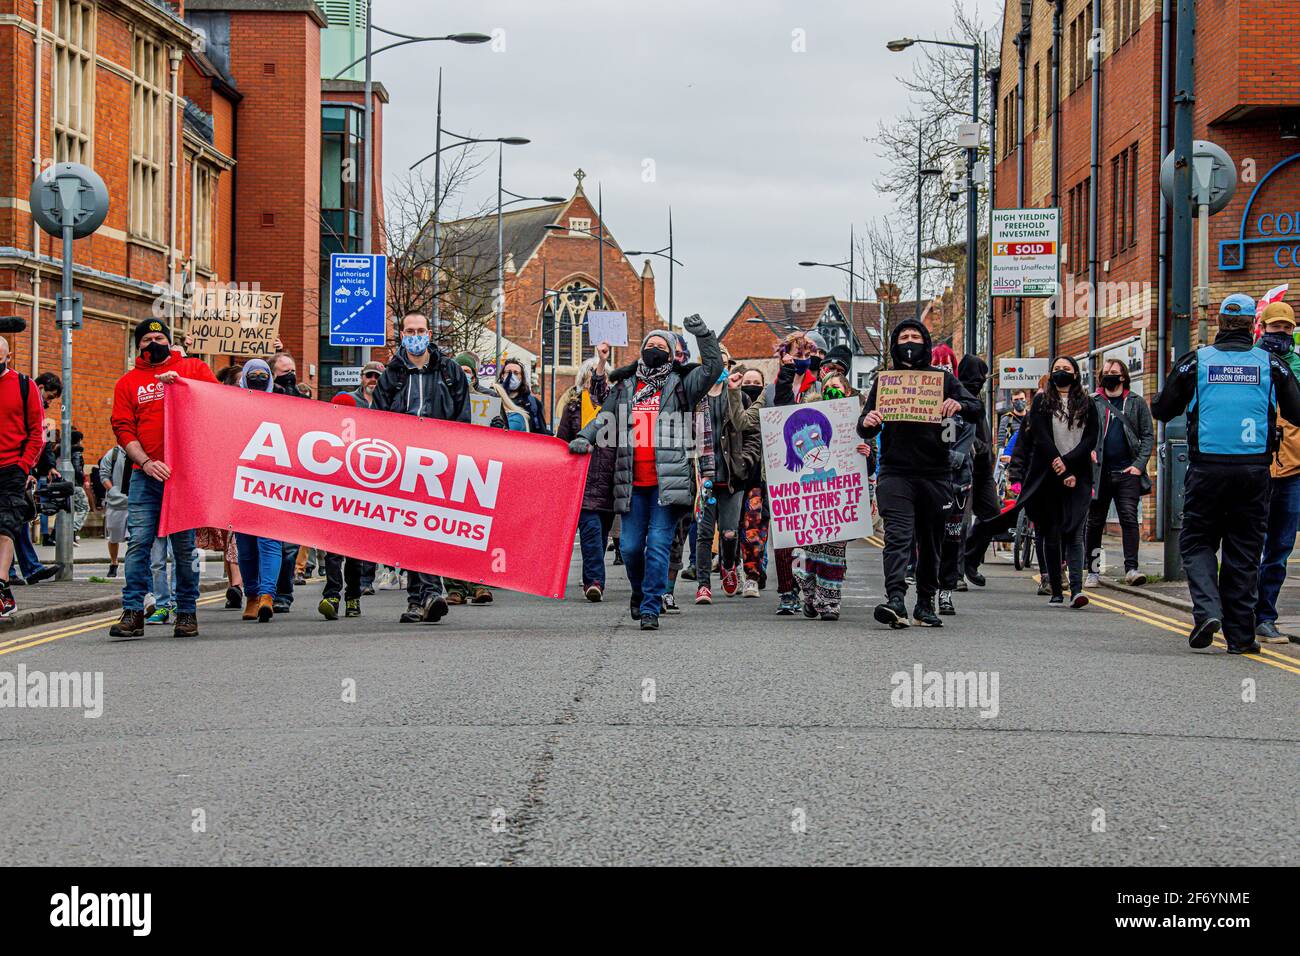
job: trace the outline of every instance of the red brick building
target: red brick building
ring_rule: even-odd
[[[319,288],[324,210],[322,175],[340,173],[322,165],[322,96],[360,103],[359,83],[321,81],[320,34],[328,20],[313,0],[192,0],[167,4],[149,0],[0,0],[0,313],[24,316],[29,331],[9,336],[15,367],[31,373],[61,368],[61,343],[53,318],[53,300],[61,280],[61,243],[33,226],[27,199],[31,182],[51,162],[77,161],[95,168],[108,187],[112,208],[99,232],[75,243],[75,288],[85,296],[84,328],[73,333],[73,420],[86,435],[87,456],[97,457],[113,442],[108,423],[113,385],[135,355],[130,331],[144,316],[162,315],[183,333],[191,286],[215,281],[248,283],[285,294],[280,336],[298,359],[300,380],[314,383],[319,377]],[[371,179],[377,214],[382,207],[378,163]],[[376,86],[376,142],[386,94]],[[350,208],[359,209],[358,190],[351,189]]]

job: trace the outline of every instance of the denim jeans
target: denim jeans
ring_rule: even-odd
[[[1267,532],[1259,574],[1259,594],[1255,610],[1256,624],[1276,621],[1278,616],[1276,603],[1287,572],[1287,562],[1294,546],[1297,530],[1300,525],[1300,474],[1288,477],[1271,479]]]
[[[283,547],[281,541],[235,532],[238,561],[245,597],[252,598],[268,595],[275,596],[277,581],[283,558]]]
[[[29,578],[45,568],[40,561],[32,542],[30,535],[29,525],[25,523],[19,528],[19,534],[15,542],[15,557],[24,578]]]
[[[719,535],[720,567],[728,570],[735,567],[739,541],[738,533],[742,500],[742,491],[716,490],[714,504],[705,503],[696,524],[696,547],[694,559],[697,587],[711,587],[712,549],[715,527]]]
[[[582,559],[582,582],[584,589],[594,584],[604,590],[606,584],[605,565],[605,552],[614,517],[613,512],[582,509],[579,516],[578,527]]]
[[[630,509],[622,518],[620,545],[628,579],[635,597],[639,597],[642,617],[658,617],[662,609],[662,596],[667,591],[670,553],[677,524],[685,512],[683,507],[658,504],[658,486],[633,487]]]
[[[123,591],[123,610],[142,611],[145,596],[151,586],[150,555],[157,538],[164,484],[138,471],[132,478],[129,491],[128,516],[128,531],[130,536],[125,563],[125,585]],[[177,612],[195,614],[199,587],[195,550],[195,531],[191,529],[169,535],[175,559]]]
[[[409,604],[421,604],[429,597],[446,597],[446,590],[443,578],[437,575],[407,570],[408,584],[407,588]]]
[[[275,602],[292,606],[294,598],[294,580],[296,563],[299,551],[299,544],[282,543],[282,561],[277,579],[275,591]]]
[[[165,538],[156,538],[150,552],[151,592],[155,598],[155,606],[175,609],[176,576],[175,563],[170,542]],[[171,574],[168,573],[168,564],[170,560],[172,567]]]

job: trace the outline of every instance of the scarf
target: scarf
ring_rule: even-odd
[[[669,375],[673,371],[674,364],[671,360],[658,368],[651,369],[638,359],[636,370],[636,377],[642,384],[635,389],[632,400],[635,404],[663,389]]]

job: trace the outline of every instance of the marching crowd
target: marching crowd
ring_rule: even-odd
[[[845,346],[829,347],[816,331],[794,331],[777,346],[776,379],[732,359],[698,315],[685,319],[699,355],[683,334],[657,328],[646,335],[633,362],[612,368],[608,344],[599,344],[556,405],[554,434],[575,454],[590,455],[578,526],[584,595],[595,603],[605,598],[609,541],[632,589],[630,613],[647,631],[678,610],[678,582],[692,582],[696,606],[725,595],[756,599],[769,588],[769,506],[759,414],[766,407],[799,406],[800,440],[822,441],[830,429],[816,402],[857,399],[859,444],[883,530],[884,601],[874,608],[874,620],[893,628],[938,627],[957,612],[954,594],[987,583],[980,569],[990,545],[1028,518],[1039,557],[1038,591],[1051,607],[1084,608],[1098,579],[1101,535],[1113,504],[1121,526],[1125,582],[1145,584],[1138,562],[1138,502],[1152,490],[1147,468],[1156,442],[1154,424],[1186,413],[1190,462],[1179,542],[1196,611],[1190,646],[1203,648],[1222,629],[1231,654],[1258,651],[1256,639],[1279,642],[1277,599],[1300,519],[1300,368],[1292,307],[1273,301],[1257,317],[1253,299],[1238,293],[1223,300],[1215,342],[1176,359],[1163,392],[1148,404],[1133,387],[1124,361],[1105,360],[1092,393],[1075,358],[1056,356],[1038,390],[1012,392],[1009,412],[991,429],[987,365],[978,355],[957,356],[916,320],[899,321],[888,338],[888,368],[942,373],[941,422],[898,420],[878,408],[878,382],[862,394],[850,382],[852,355]],[[326,576],[317,611],[328,620],[361,615],[361,598],[398,574],[402,555],[393,554],[393,568],[250,534],[207,528],[157,535],[164,488],[171,474],[163,438],[163,390],[179,377],[260,392],[311,398],[288,352],[219,370],[184,352],[163,320],[147,318],[135,328],[136,361],[117,384],[111,422],[117,442],[98,463],[112,576],[125,541],[123,611],[109,638],[139,638],[147,623],[173,624],[176,637],[197,636],[198,547],[219,552],[229,584],[226,605],[263,624],[293,609],[294,593],[317,568]],[[448,421],[470,422],[470,395],[487,395],[501,402],[493,427],[553,434],[523,363],[505,360],[490,386],[479,382],[477,355],[439,350],[425,315],[403,315],[392,358],[363,366],[359,388],[334,396],[333,403]],[[0,618],[13,615],[11,574],[33,584],[58,572],[39,565],[32,547],[33,485],[58,478],[44,410],[62,388],[55,376],[26,377],[8,366],[9,345],[0,341]],[[847,541],[774,549],[775,614],[836,622],[847,564]],[[491,604],[494,591],[485,584],[407,570],[405,623],[437,623],[457,604]],[[84,500],[68,507],[74,520],[90,509]]]

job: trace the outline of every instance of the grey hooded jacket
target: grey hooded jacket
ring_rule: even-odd
[[[721,353],[715,335],[698,316],[690,316],[684,322],[685,329],[696,337],[702,361],[697,365],[675,364],[665,383],[655,429],[655,454],[659,505],[690,506],[694,500],[694,413],[699,401],[718,380],[723,370]],[[578,435],[592,446],[616,445],[617,453],[613,476],[613,510],[617,513],[629,512],[632,498],[634,458],[632,398],[636,390],[636,364],[614,370],[610,375],[610,391],[598,414]]]

